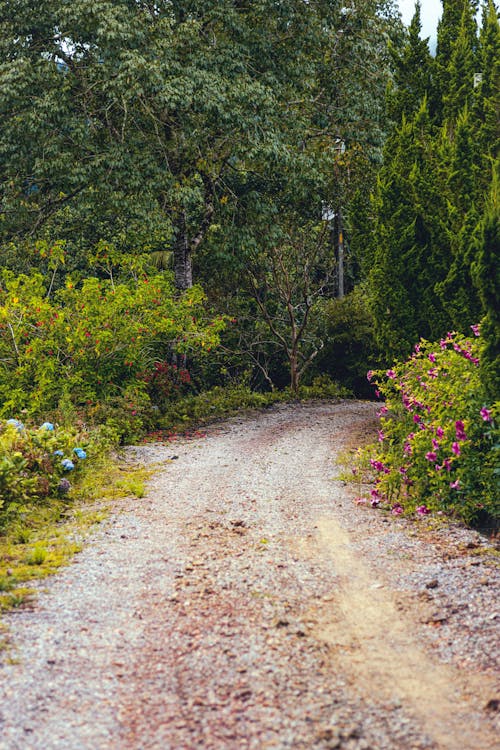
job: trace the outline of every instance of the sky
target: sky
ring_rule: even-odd
[[[421,0],[421,10],[422,34],[423,38],[430,37],[435,40],[436,34],[437,24],[442,12],[442,4],[440,0]],[[402,15],[403,22],[408,25],[413,17],[415,8],[415,0],[398,0],[398,4]]]

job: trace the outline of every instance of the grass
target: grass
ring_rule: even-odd
[[[153,471],[141,468],[125,467],[116,456],[103,460],[82,478],[71,499],[51,498],[33,505],[26,504],[20,512],[0,529],[0,612],[16,609],[32,601],[36,594],[35,590],[26,585],[30,581],[43,579],[70,563],[75,554],[81,551],[84,540],[96,525],[104,520],[109,512],[112,501],[128,496],[143,497],[146,491],[146,482]],[[3,641],[0,637],[1,650]]]

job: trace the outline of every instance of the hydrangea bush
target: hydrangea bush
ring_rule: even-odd
[[[57,428],[48,421],[37,428],[26,428],[21,420],[12,418],[0,423],[0,525],[9,515],[22,508],[23,503],[30,502],[53,496],[59,496],[67,494],[71,488],[70,477],[81,472],[87,458],[88,445],[92,446],[92,439],[86,433]]]
[[[376,395],[384,401],[379,411],[380,423],[377,449],[370,451],[367,462],[373,481],[370,501],[372,506],[391,509],[393,514],[414,513],[421,515],[444,511],[466,522],[472,522],[480,518],[499,519],[499,458],[498,403],[488,403],[479,375],[481,344],[479,325],[472,327],[473,336],[468,337],[452,332],[436,344],[421,340],[410,359],[386,371],[368,372],[368,378],[376,388]]]

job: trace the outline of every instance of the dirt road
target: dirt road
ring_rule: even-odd
[[[498,746],[497,653],[500,619],[493,607],[498,603],[499,571],[485,541],[474,533],[457,529],[424,532],[416,525],[354,505],[352,489],[336,478],[335,460],[345,443],[352,443],[373,427],[374,406],[366,402],[281,407],[256,416],[233,420],[210,429],[207,436],[168,445],[143,446],[130,451],[130,460],[157,465],[146,498],[130,501],[103,526],[74,564],[43,585],[35,608],[10,616],[16,647],[0,664],[0,748],[7,750],[191,750],[290,749],[395,750],[491,750]]]

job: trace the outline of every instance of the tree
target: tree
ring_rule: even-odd
[[[325,164],[319,151],[339,136],[354,137],[369,150],[380,149],[383,136],[381,93],[387,64],[386,41],[394,20],[390,10],[373,0],[340,9],[329,2],[259,0],[255,3],[159,1],[155,3],[77,0],[70,4],[49,0],[36,5],[18,0],[15,24],[10,3],[0,2],[3,58],[1,96],[2,236],[6,239],[57,235],[75,245],[75,239],[84,235],[81,244],[94,244],[102,238],[130,251],[135,247],[173,251],[177,286],[184,289],[192,283],[192,259],[214,227],[241,211],[248,193],[281,194],[281,203],[291,181],[281,182],[283,173],[304,173],[308,164],[310,179],[301,185],[300,201],[317,205],[318,177]]]
[[[397,126],[400,122],[403,115],[408,119],[417,112],[424,97],[429,97],[431,90],[432,58],[428,47],[429,38],[421,39],[421,5],[418,1],[415,5],[415,13],[408,29],[405,33],[405,39],[403,44],[390,44],[390,50],[394,66],[394,74],[389,86],[387,94],[387,108],[388,114]]]
[[[438,166],[440,159],[432,134],[432,127],[425,99],[418,113],[410,122],[405,119],[388,142],[385,163],[381,170],[374,198],[375,223],[373,228],[371,256],[373,261],[369,276],[372,309],[375,317],[376,335],[384,355],[388,358],[405,356],[420,336],[438,337],[449,321],[446,311],[434,291],[435,284],[444,278],[450,253],[446,229],[446,201],[441,189]]]
[[[323,343],[313,335],[312,316],[314,308],[320,300],[332,295],[335,282],[333,251],[327,223],[305,226],[300,232],[294,229],[295,223],[292,216],[290,233],[276,242],[266,242],[264,249],[260,249],[246,266],[250,293],[254,299],[259,313],[259,318],[265,325],[278,350],[285,354],[289,367],[291,392],[296,394],[302,377],[321,349]],[[260,349],[262,341],[257,335],[252,348]]]

